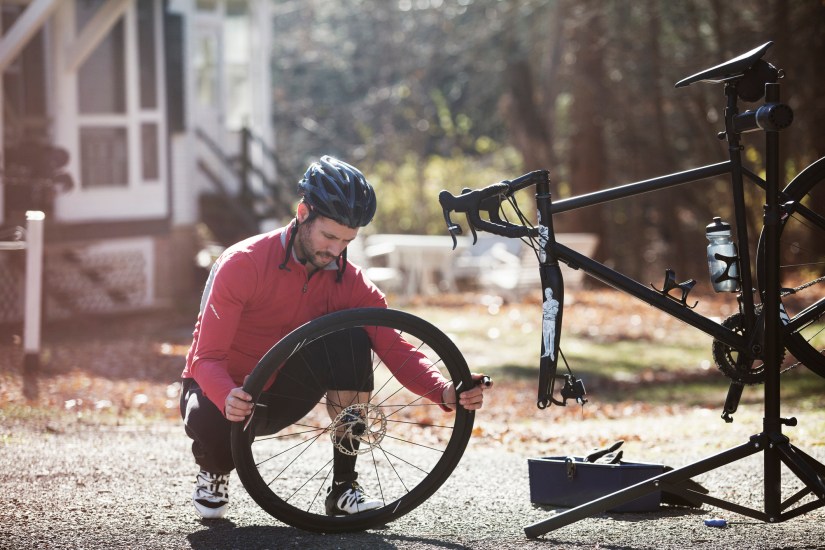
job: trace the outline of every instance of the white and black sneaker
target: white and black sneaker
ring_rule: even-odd
[[[198,474],[196,480],[196,486],[193,495],[193,503],[196,510],[201,517],[205,519],[216,519],[223,518],[227,512],[229,505],[229,496],[228,492],[229,474],[215,474],[202,470]]]
[[[332,486],[328,489],[328,493],[325,502],[327,515],[334,516],[349,515],[376,509],[382,507],[382,501],[375,499],[370,499],[356,481],[346,481],[344,482],[333,482]]]

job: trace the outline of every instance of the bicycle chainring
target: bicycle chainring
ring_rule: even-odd
[[[745,351],[735,349],[719,341],[714,339],[712,345],[712,353],[717,368],[732,381],[744,384],[751,385],[764,383],[766,376],[764,366],[764,358],[761,353],[754,357],[742,356]],[[722,326],[732,330],[739,334],[743,334],[744,315],[739,312],[730,316],[723,321]],[[758,317],[761,317],[762,304],[756,306],[755,311]],[[780,360],[784,359],[784,349]]]

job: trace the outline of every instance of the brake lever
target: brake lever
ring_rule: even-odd
[[[451,210],[450,206],[445,206],[444,203],[450,195],[448,191],[442,191],[439,197],[439,201],[441,202],[443,214],[448,230],[453,241],[453,250],[457,249],[457,237],[463,234],[462,227],[452,221],[450,215]],[[465,217],[469,228],[473,237],[473,244],[477,244],[477,235],[476,230],[470,219],[469,212],[464,211]],[[473,189],[463,188],[460,197],[473,191],[471,190]]]
[[[442,209],[447,229],[451,236],[453,241],[453,245],[452,249],[455,250],[457,246],[457,235],[462,235],[463,233],[461,226],[455,223],[451,220],[450,215],[451,210],[448,206],[444,206],[443,201],[441,201],[442,205]],[[447,192],[443,190],[442,195]]]
[[[465,219],[467,220],[467,224],[470,229],[473,239],[473,245],[477,244],[477,233],[474,225],[472,224],[469,212],[465,212]],[[461,196],[472,192],[474,190],[466,187],[462,189]]]
[[[465,214],[467,221],[468,226],[470,229],[473,239],[473,244],[474,246],[477,242],[477,233],[475,227],[471,222],[469,214]]]
[[[457,235],[462,235],[463,232],[461,226],[452,222],[450,218],[448,209],[444,208],[443,213],[447,227],[447,229],[451,236],[453,241],[453,245],[452,249],[455,250],[457,246]]]
[[[458,198],[444,189],[439,195],[439,201],[442,207],[447,227],[453,239],[453,250],[457,247],[456,235],[461,234],[461,230],[450,218],[450,211],[462,212],[466,214],[468,223],[473,235],[473,245],[477,242],[477,229],[489,232],[493,234],[516,238],[531,235],[533,231],[527,227],[514,225],[501,219],[497,211],[504,197],[510,192],[509,182],[501,182],[479,190],[464,189]],[[482,209],[495,221],[483,220],[479,214]],[[462,197],[465,204],[461,204]]]

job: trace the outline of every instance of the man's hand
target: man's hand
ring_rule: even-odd
[[[492,387],[493,383],[491,379],[485,375],[474,373],[471,376],[474,382],[474,386],[461,392],[458,397],[458,404],[469,410],[475,410],[480,409],[483,405],[483,391]],[[444,389],[442,396],[443,403],[447,406],[455,410],[456,404],[456,392],[452,382]]]
[[[235,422],[244,420],[251,412],[253,408],[252,396],[244,391],[242,387],[238,387],[232,389],[225,399],[225,417],[229,420]]]

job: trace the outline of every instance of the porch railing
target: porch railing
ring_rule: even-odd
[[[232,217],[243,232],[251,234],[258,232],[262,220],[274,218],[286,218],[291,216],[290,194],[284,181],[291,181],[289,171],[276,154],[263,140],[248,128],[241,129],[238,154],[229,154],[217,143],[215,139],[200,128],[196,128],[195,135],[211,154],[212,158],[219,164],[220,170],[204,158],[197,158],[197,167],[214,189],[217,196],[230,212]],[[233,194],[230,186],[225,184],[220,177],[221,172],[230,174],[236,179],[238,192]],[[260,153],[256,158],[265,159],[272,163],[273,170],[268,171],[253,160],[257,156],[252,152],[256,148]],[[221,233],[220,228],[213,228],[214,232]]]

